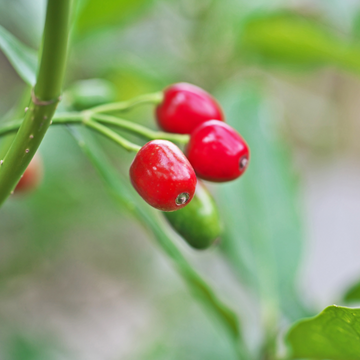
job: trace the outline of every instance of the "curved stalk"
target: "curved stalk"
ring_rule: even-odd
[[[121,129],[126,130],[150,140],[161,139],[167,140],[182,144],[187,144],[189,140],[189,136],[187,135],[175,134],[163,132],[154,131],[149,129],[148,128],[117,117],[107,115],[97,114],[92,114],[90,117],[104,124],[117,127]]]
[[[0,161],[0,205],[4,202],[11,193],[36,152],[50,124],[60,98],[61,90],[67,55],[70,13],[72,0],[48,0],[46,14],[41,60],[36,84],[31,97],[30,104],[20,128],[11,146],[3,160]]]
[[[93,115],[89,112],[81,113],[69,113],[62,113],[55,115],[52,120],[52,125],[79,125],[83,124],[96,130],[99,131],[100,127],[93,126],[94,122],[116,127],[123,130],[130,132],[150,140],[161,139],[172,141],[184,145],[190,140],[188,135],[173,134],[164,132],[159,132],[151,130],[145,127],[117,117],[97,114]],[[15,121],[8,122],[1,126],[0,127],[0,137],[17,131],[20,127],[22,122],[20,119]],[[110,140],[113,139],[115,133],[109,129],[107,133],[111,134]],[[109,137],[109,136],[104,133],[103,127],[101,127],[101,133]],[[93,120],[89,126],[89,119]]]
[[[92,120],[85,120],[83,123],[90,128],[105,136],[119,145],[128,151],[131,151],[136,152],[140,150],[141,146],[135,144],[129,141],[110,129]]]
[[[103,113],[116,112],[125,111],[129,110],[134,107],[141,104],[153,104],[158,105],[163,99],[163,92],[157,92],[155,93],[147,94],[139,96],[129,100],[115,103],[111,103],[98,106],[88,109],[93,113]]]

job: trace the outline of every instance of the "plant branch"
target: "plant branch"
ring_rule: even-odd
[[[48,0],[47,7],[47,11],[43,39],[42,54],[36,83],[34,91],[36,98],[42,101],[57,101],[61,93],[66,64],[68,46],[69,30],[69,25],[72,0]]]
[[[86,120],[90,118],[94,120],[94,122],[116,127],[123,130],[128,131],[150,140],[159,139],[163,139],[186,145],[185,144],[190,140],[188,135],[173,134],[164,132],[159,132],[151,130],[145,127],[117,117],[106,115],[96,114],[92,115],[91,111],[86,111],[83,113],[74,112],[55,114],[52,120],[52,125],[82,124],[89,126]],[[6,123],[0,127],[0,136],[2,136],[15,132],[20,128],[22,121],[20,120],[15,120]],[[113,132],[111,132],[111,136],[113,136]],[[103,129],[101,131],[103,134]]]
[[[48,0],[46,14],[41,60],[36,84],[32,94],[28,110],[17,134],[10,148],[4,158],[0,163],[0,205],[4,202],[11,193],[36,152],[49,126],[57,105],[60,99],[62,83],[64,74],[67,55],[69,28],[69,22],[71,7],[71,0]]]

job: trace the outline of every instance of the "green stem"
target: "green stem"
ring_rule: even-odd
[[[105,113],[112,112],[125,111],[129,110],[134,107],[141,104],[159,104],[163,99],[163,92],[157,92],[155,93],[147,94],[131,99],[127,101],[120,102],[107,104],[94,107],[88,110],[94,113]]]
[[[42,51],[39,70],[35,87],[32,93],[30,104],[20,128],[11,146],[3,160],[0,163],[0,205],[4,202],[11,193],[36,152],[49,126],[57,105],[60,96],[67,55],[69,28],[69,22],[71,6],[71,0],[48,0],[46,14]]]
[[[143,137],[150,140],[161,139],[172,141],[181,144],[187,144],[189,140],[189,136],[187,135],[174,134],[163,132],[154,131],[149,129],[148,128],[117,117],[106,115],[98,114],[89,115],[94,119],[106,125],[115,126],[124,130],[127,130]]]
[[[89,112],[81,113],[73,113],[62,113],[54,115],[52,122],[53,125],[82,124],[89,126],[88,121],[84,120],[91,117],[94,121],[92,123],[97,122],[102,124],[119,127],[119,129],[126,130],[150,140],[157,139],[163,139],[186,145],[185,144],[189,141],[189,136],[187,135],[172,134],[163,132],[159,132],[151,130],[143,126],[133,123],[129,121],[112,116],[97,114],[93,115]],[[22,121],[20,119],[15,121],[8,122],[1,126],[0,127],[0,137],[17,131],[21,125]],[[109,130],[112,138],[115,133]],[[104,134],[102,126],[100,132]],[[93,123],[90,127],[94,128]],[[98,128],[94,130],[100,129]]]
[[[71,7],[72,0],[48,0],[46,18],[43,39],[42,53],[39,70],[35,87],[35,94],[38,99],[50,101],[56,101],[61,94],[63,80],[65,71],[68,47],[69,27]]]
[[[139,151],[141,147],[127,140],[115,132],[105,126],[102,125],[94,121],[87,119],[89,120],[84,120],[83,123],[90,128],[94,130],[112,140],[116,143],[121,146],[126,150],[135,152]]]
[[[80,113],[60,113],[62,114],[54,115],[50,123],[51,123],[55,125],[59,125],[64,124],[62,125],[73,124],[81,124],[83,120],[83,115]],[[22,124],[23,120],[15,120],[7,122],[4,125],[0,126],[0,136],[8,135],[9,134],[18,131]]]

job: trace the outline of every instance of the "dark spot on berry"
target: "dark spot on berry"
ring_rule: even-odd
[[[241,170],[245,169],[248,163],[248,161],[247,157],[242,157],[239,162],[239,166],[240,170]]]
[[[183,205],[187,203],[190,197],[189,193],[184,192],[184,193],[179,194],[176,199],[175,201],[178,206]]]

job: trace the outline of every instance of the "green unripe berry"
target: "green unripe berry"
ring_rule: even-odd
[[[192,200],[188,205],[181,209],[173,212],[164,212],[165,217],[174,230],[186,240],[191,247],[198,249],[205,249],[212,245],[216,239],[218,239],[221,233],[221,225],[220,216],[216,205],[212,197],[203,184],[198,181],[195,194]]]

